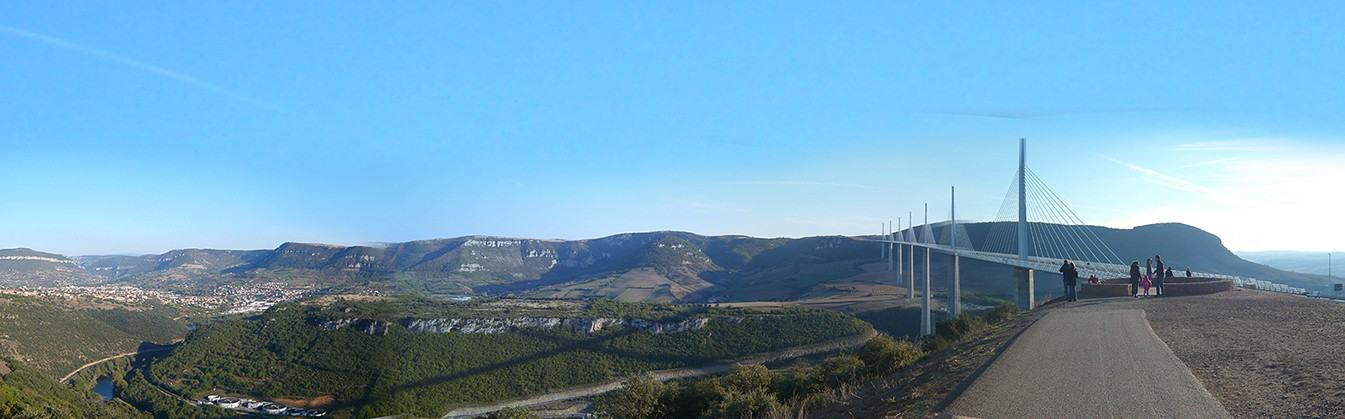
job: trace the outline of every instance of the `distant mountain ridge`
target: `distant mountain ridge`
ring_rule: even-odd
[[[1334,274],[1337,282],[1341,282],[1340,278],[1345,270],[1345,252],[1335,252],[1334,265],[1329,261],[1327,252],[1281,251],[1254,251],[1250,252],[1235,252],[1238,256],[1244,259],[1264,264],[1283,270],[1308,274],[1321,275]]]
[[[491,293],[552,297],[608,297],[631,301],[688,301],[796,298],[815,286],[864,274],[863,265],[879,262],[878,244],[851,237],[757,238],[737,235],[705,236],[684,232],[666,231],[622,234],[587,240],[552,240],[483,236],[410,241],[376,246],[347,246],[288,242],[269,250],[176,249],[159,255],[67,257],[25,249],[0,250],[0,286],[122,283],[195,292],[224,283],[281,282],[335,291],[368,288],[388,291],[439,294]],[[1325,278],[1287,272],[1244,260],[1225,248],[1217,236],[1184,224],[1154,224],[1126,230],[1091,226],[1091,230],[1127,263],[1161,253],[1171,266],[1259,278],[1315,289],[1327,287]],[[973,243],[982,242],[997,223],[965,223]],[[999,276],[998,270],[964,265],[964,276]],[[941,235],[943,226],[935,226],[935,235]]]
[[[77,261],[61,255],[37,251],[25,248],[0,249],[0,286],[7,282],[14,283],[36,285],[63,285],[81,283],[92,280]]]

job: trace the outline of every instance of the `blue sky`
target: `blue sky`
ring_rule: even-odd
[[[0,3],[0,210],[0,247],[28,247],[69,254],[158,252],[181,247],[269,248],[285,241],[366,243],[478,234],[581,239],[623,232],[674,229],[701,233],[782,236],[873,233],[880,223],[931,202],[932,219],[946,219],[948,185],[959,187],[959,218],[993,219],[1013,175],[1017,137],[1029,138],[1030,164],[1088,222],[1120,227],[1167,221],[1187,222],[1220,235],[1234,250],[1320,250],[1336,248],[1345,226],[1338,215],[1345,168],[1344,9],[1343,3],[1135,2],[1018,5],[1000,2],[923,5],[872,3],[703,2],[699,4],[512,2],[332,3],[328,2],[90,3]]]

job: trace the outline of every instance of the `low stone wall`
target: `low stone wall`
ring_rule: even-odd
[[[1210,294],[1230,290],[1234,288],[1232,280],[1211,278],[1191,278],[1180,277],[1167,279],[1164,285],[1166,296],[1183,296]],[[1123,297],[1131,295],[1130,285],[1128,277],[1120,279],[1108,279],[1098,284],[1082,283],[1080,290],[1080,295],[1085,298]],[[1151,288],[1151,294],[1155,292]]]
[[[1123,283],[1115,283],[1111,281],[1107,281],[1097,284],[1083,283],[1079,291],[1081,297],[1086,298],[1126,297],[1132,296],[1128,280]]]
[[[1231,290],[1234,286],[1231,280],[1224,279],[1202,278],[1171,278],[1165,284],[1165,295],[1178,296],[1211,294]]]

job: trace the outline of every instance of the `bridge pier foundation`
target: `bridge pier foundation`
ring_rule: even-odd
[[[932,249],[925,247],[923,251],[925,262],[924,277],[922,290],[921,307],[921,336],[928,336],[933,335],[934,329],[931,310],[932,308],[932,291],[931,287],[932,269],[931,259],[932,253]]]
[[[1035,308],[1035,272],[1033,269],[1015,268],[1016,284],[1016,301],[1020,310],[1025,311],[1031,310]]]
[[[915,299],[915,258],[914,245],[909,245],[907,246],[908,255],[907,259],[909,262],[909,269],[906,282],[907,292],[907,297],[910,301]]]
[[[951,317],[954,318],[961,314],[962,310],[960,302],[960,256],[955,253],[952,257],[951,269],[952,269],[950,293],[950,299],[949,308]]]
[[[889,271],[894,271],[897,263],[897,258],[894,252],[894,245],[888,242],[886,251],[888,256],[887,259],[888,264],[887,269]]]

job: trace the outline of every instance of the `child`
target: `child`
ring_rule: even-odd
[[[1148,297],[1150,294],[1150,289],[1152,285],[1152,281],[1150,275],[1144,275],[1141,280],[1141,285],[1144,290],[1144,296]]]

